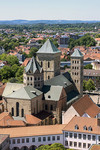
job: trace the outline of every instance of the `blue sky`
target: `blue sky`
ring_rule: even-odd
[[[0,20],[14,20],[18,19],[37,20],[64,20],[62,19],[69,20],[100,20],[100,0],[0,0]]]

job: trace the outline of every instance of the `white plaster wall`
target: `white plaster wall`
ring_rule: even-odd
[[[76,110],[75,110],[73,106],[69,106],[71,107],[63,114],[62,115],[62,124],[66,124],[70,122],[69,121],[76,115],[77,116],[79,116],[79,115]]]
[[[12,138],[9,140],[11,141],[10,148],[11,149],[14,147],[19,147],[19,149],[23,147],[23,146],[27,146],[29,148],[33,145],[35,145],[37,147],[43,144],[44,145],[52,144],[55,143],[59,143],[63,144],[63,134],[58,134],[56,135],[45,135],[47,136],[43,135],[45,136],[40,136],[26,137]],[[26,143],[26,138],[29,138],[29,143]],[[38,141],[38,137],[41,137],[41,142]],[[15,143],[14,145],[12,142],[14,138],[16,142]],[[25,138],[25,143],[23,143],[21,142],[23,138],[24,140]],[[52,137],[55,136],[55,140],[53,142]],[[60,140],[57,140],[57,136],[60,136]],[[46,137],[46,141],[43,141],[43,137]],[[32,142],[32,138],[35,138],[35,142]],[[20,139],[20,143],[17,143],[17,139]],[[47,138],[50,137],[51,139],[49,142]]]
[[[64,132],[64,145],[67,149],[67,146],[65,146],[65,141],[68,141],[68,148],[80,150],[88,150],[88,144],[92,144],[90,145],[95,144],[96,144],[100,143],[100,142],[97,141],[98,137],[98,136],[94,134],[80,133],[76,132],[69,132],[68,133],[69,136],[69,133],[73,133],[73,136],[74,134],[75,133],[77,133],[77,137],[75,140],[74,136],[71,138],[68,136],[69,137],[65,137],[65,130]],[[96,136],[96,140],[94,142],[92,139],[92,135],[95,135]],[[82,138],[80,139],[78,139],[78,134],[82,134]],[[73,142],[73,146],[70,146],[69,143],[71,140]],[[78,146],[79,141],[81,144],[82,142],[82,147],[81,148],[79,147]],[[85,141],[83,138],[83,134],[87,135],[86,136],[86,137]],[[88,135],[91,135],[91,140],[88,140]],[[74,142],[77,142],[77,147],[74,147]],[[83,148],[83,143],[86,143],[86,148]],[[67,131],[66,130],[66,132],[67,132]]]

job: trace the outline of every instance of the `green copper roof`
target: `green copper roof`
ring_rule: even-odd
[[[71,56],[72,57],[83,57],[83,55],[77,47],[77,50],[76,48]]]
[[[34,57],[32,57],[32,58],[28,64],[25,68],[25,72],[28,73],[26,72],[34,73],[38,70],[40,72],[42,72],[42,68],[41,67]]]
[[[38,51],[37,53],[59,53],[62,52],[58,50],[52,42],[48,39],[44,44]]]

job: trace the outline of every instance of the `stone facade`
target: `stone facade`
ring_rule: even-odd
[[[71,57],[71,76],[76,87],[81,96],[83,95],[83,57]]]
[[[59,75],[60,73],[60,53],[56,53],[54,54],[37,54],[37,60],[43,69],[44,71],[44,81],[52,78],[55,76]]]
[[[17,116],[24,117],[24,114],[30,114],[28,115],[35,114],[39,113],[42,109],[42,95],[41,95],[39,96],[38,96],[35,98],[31,100],[25,99],[18,99],[4,98],[4,106],[5,110],[11,113],[13,117],[14,116]]]
[[[37,70],[37,72],[33,74],[31,73],[25,73],[24,71],[23,78],[23,82],[25,86],[30,85],[34,87],[34,88],[41,89],[42,88],[44,83],[44,79],[43,72],[41,73],[40,74]]]

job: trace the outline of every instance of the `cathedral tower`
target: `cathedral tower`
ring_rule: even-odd
[[[60,73],[60,59],[61,51],[59,51],[49,39],[44,43],[44,44],[39,50],[37,53],[37,60],[43,69],[44,73],[44,80],[47,80],[53,78],[55,76],[59,75]]]
[[[25,68],[23,76],[23,83],[26,85],[30,85],[34,87],[34,88],[41,89],[44,83],[43,70],[39,64],[33,56],[32,58],[28,64]]]
[[[71,76],[76,87],[81,96],[83,95],[83,55],[80,51],[79,49],[75,49],[73,54],[71,56]]]

